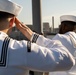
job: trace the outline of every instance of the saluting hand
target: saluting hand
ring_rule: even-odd
[[[34,32],[28,27],[24,24],[23,24],[16,18],[15,17],[15,22],[16,26],[25,36],[25,38],[26,36],[28,40],[30,40],[32,36],[32,35]]]

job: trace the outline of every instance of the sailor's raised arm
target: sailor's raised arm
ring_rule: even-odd
[[[16,17],[15,21],[16,27],[26,36],[24,37],[28,37],[26,38],[32,42],[44,47],[49,47],[49,43],[51,47],[52,46],[52,42],[51,39],[46,38],[42,35],[40,35],[34,32],[28,27],[25,25],[23,25]]]
[[[52,49],[51,47],[49,48],[44,47],[40,46],[35,43],[28,42],[24,40],[22,41],[11,40],[9,44],[9,50],[8,50],[10,54],[9,55],[9,62],[8,66],[20,66],[18,67],[22,66],[31,70],[36,71],[43,71],[41,72],[46,71],[46,72],[55,71],[62,71],[69,70],[75,63],[75,61],[73,57],[62,44],[61,46],[59,41],[59,44],[55,44],[55,42],[56,42],[58,41],[53,41],[54,43],[54,47]]]

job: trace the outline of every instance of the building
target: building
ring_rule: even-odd
[[[48,22],[44,22],[46,23],[43,23],[43,32],[46,33],[50,32],[51,30],[50,31],[50,26]]]

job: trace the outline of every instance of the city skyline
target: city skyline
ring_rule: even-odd
[[[41,0],[41,4],[42,14],[41,12],[42,16],[42,24],[44,22],[48,22],[50,25],[51,27],[52,23],[52,16],[54,16],[54,21],[55,19],[54,23],[55,21],[54,25],[55,23],[55,28],[56,26],[57,28],[60,23],[60,18],[58,18],[62,15],[76,15],[76,3],[75,5],[76,1],[76,0],[71,1],[73,0],[65,0],[67,1],[63,0]],[[23,5],[23,8],[19,16],[18,17],[20,20],[26,24],[32,24],[32,0],[24,0],[26,1],[22,0],[18,1],[20,0],[10,0],[13,1],[21,5],[22,7]]]

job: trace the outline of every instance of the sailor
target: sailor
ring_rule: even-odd
[[[72,55],[66,47],[62,45],[62,42],[58,40],[52,40],[48,39],[41,35],[35,33],[25,25],[23,24],[16,18],[21,10],[21,6],[9,0],[0,0],[0,75],[29,75],[29,70],[37,71],[41,71],[41,72],[45,71],[46,72],[53,71],[57,71],[62,70],[60,71],[69,70],[75,63],[75,61]],[[17,28],[23,33],[25,37],[27,37],[29,41],[23,40],[20,41],[10,38],[9,35],[11,33],[11,29],[14,23],[15,23]]]
[[[60,40],[62,43],[69,51],[74,57],[76,61],[76,16],[70,15],[62,15],[60,18],[61,24],[59,30],[59,34],[58,34],[52,39],[55,40],[57,39]],[[48,75],[76,75],[76,65],[74,65],[71,69],[67,71],[64,71],[60,72],[62,71],[56,72],[50,72],[50,74]]]

